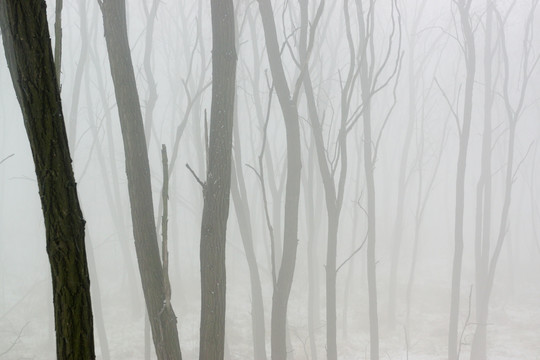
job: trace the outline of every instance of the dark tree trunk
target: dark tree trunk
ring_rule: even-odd
[[[9,67],[16,94],[22,110],[26,129],[34,160],[46,230],[47,246],[52,276],[55,319],[57,359],[95,359],[92,311],[90,295],[90,285],[84,241],[84,230],[85,224],[79,204],[68,145],[48,26],[45,1],[35,0],[20,1],[16,0],[1,0],[0,5],[0,23],[7,62]]]
[[[154,344],[158,359],[181,359],[181,355],[176,324],[176,317],[171,306],[165,306],[165,293],[163,272],[160,257],[155,226],[148,155],[146,146],[142,116],[131,57],[127,33],[125,6],[125,0],[106,0],[100,4],[103,15],[104,27],[110,66],[115,90],[126,159],[126,169],[136,250],[144,295],[149,316]]]
[[[225,256],[226,231],[229,208],[231,177],[232,136],[237,58],[235,46],[234,9],[232,0],[212,0],[211,5],[213,42],[212,57],[212,98],[208,158],[207,179],[203,189],[204,204],[202,218],[200,252],[201,280],[201,305],[200,350],[199,358],[203,360],[212,359],[224,359],[225,314],[226,304],[226,279]]]

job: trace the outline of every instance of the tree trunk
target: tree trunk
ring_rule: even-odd
[[[203,190],[204,203],[201,230],[200,257],[201,279],[201,311],[199,360],[215,359],[224,359],[226,292],[225,248],[231,179],[231,156],[237,56],[235,46],[234,8],[232,0],[212,0],[211,4],[213,41],[212,58],[212,99],[209,141],[207,177]]]
[[[464,99],[463,117],[460,132],[458,161],[457,166],[456,191],[455,219],[454,236],[454,253],[452,273],[452,283],[450,316],[449,327],[448,356],[449,360],[457,360],[458,356],[458,329],[461,275],[463,252],[463,232],[465,189],[465,175],[468,146],[472,113],[472,104],[475,73],[475,49],[474,38],[469,11],[470,2],[464,0],[460,0],[457,4],[460,13],[461,25],[464,38],[464,43],[466,67],[466,81]]]
[[[277,280],[272,299],[271,337],[272,360],[287,360],[286,335],[286,322],[288,302],[293,280],[296,261],[297,245],[298,213],[300,186],[301,164],[300,134],[298,114],[296,105],[293,101],[285,75],[281,59],[272,7],[270,0],[258,0],[264,31],[268,57],[272,75],[285,122],[287,150],[287,175],[285,192],[284,227],[283,252]]]
[[[89,275],[85,248],[84,231],[85,224],[79,204],[70,156],[48,26],[45,1],[35,0],[20,1],[16,0],[1,0],[0,5],[0,24],[6,57],[16,94],[23,113],[24,121],[34,160],[46,231],[47,247],[52,276],[56,337],[56,350],[58,359],[95,359],[92,312]]]
[[[148,155],[146,146],[143,123],[127,35],[125,0],[106,0],[101,4],[108,54],[117,102],[126,159],[126,169],[136,250],[144,295],[149,316],[156,353],[159,360],[166,359],[181,359],[181,355],[176,324],[176,317],[171,306],[164,306],[165,300],[164,277],[160,257],[155,226]]]
[[[232,174],[232,182],[231,191],[243,244],[250,276],[251,292],[251,308],[253,339],[254,355],[254,359],[266,360],[265,322],[264,319],[264,309],[261,280],[254,247],[252,225],[246,187],[242,169],[239,167],[243,164],[241,155],[240,144],[240,137],[237,125],[233,129],[235,144],[234,150],[235,160],[235,170]]]
[[[492,76],[492,38],[493,16],[493,5],[490,0],[486,2],[486,18],[484,52],[484,122],[481,159],[481,173],[477,188],[476,208],[475,251],[476,309],[476,327],[471,348],[471,360],[486,360],[487,325],[488,305],[485,298],[486,294],[485,289],[486,285],[490,253],[491,229],[491,205],[492,189],[491,182],[492,172],[491,167],[492,129],[491,120],[493,101]]]

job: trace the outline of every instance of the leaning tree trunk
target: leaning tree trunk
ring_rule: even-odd
[[[172,308],[165,300],[164,276],[159,251],[155,226],[149,163],[142,117],[127,35],[125,0],[106,0],[100,3],[103,16],[105,35],[118,108],[126,161],[126,169],[136,250],[144,295],[151,326],[153,339],[158,359],[181,359],[181,355],[176,324],[176,317]]]
[[[58,359],[95,359],[89,276],[85,249],[84,232],[85,223],[79,204],[68,144],[48,27],[45,0],[1,0],[0,5],[0,24],[6,56],[17,98],[23,113],[24,121],[34,160],[46,230],[47,248],[52,276],[56,337],[56,350]]]
[[[212,97],[208,157],[207,179],[203,188],[204,205],[202,218],[200,252],[201,282],[200,360],[215,359],[224,359],[225,316],[226,302],[226,278],[225,255],[226,231],[229,208],[231,177],[232,136],[237,58],[235,44],[234,8],[232,0],[212,0],[211,5],[213,41],[212,58]]]

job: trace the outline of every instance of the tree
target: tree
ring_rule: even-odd
[[[176,324],[177,320],[171,304],[166,299],[164,276],[160,257],[155,226],[149,163],[144,131],[144,128],[127,34],[125,0],[98,0],[103,16],[105,37],[118,108],[126,161],[126,169],[135,244],[145,301],[151,326],[153,340],[158,359],[181,359],[181,354]]]
[[[276,27],[272,6],[270,0],[258,0],[264,32],[268,58],[273,80],[285,123],[287,150],[287,173],[285,197],[283,249],[282,258],[273,294],[272,303],[271,334],[271,351],[273,360],[282,360],[287,358],[286,343],[286,323],[288,302],[293,280],[294,272],[296,263],[298,222],[298,214],[301,173],[301,157],[299,121],[297,103],[297,97],[300,81],[297,82],[293,97],[285,75],[277,38]]]
[[[459,0],[456,3],[460,16],[462,33],[464,38],[464,42],[462,46],[465,59],[466,71],[465,90],[463,108],[462,122],[458,129],[459,135],[459,146],[456,181],[456,197],[455,212],[454,235],[454,254],[452,268],[452,279],[451,302],[448,345],[448,356],[449,360],[457,360],[458,356],[458,328],[461,274],[463,255],[463,232],[465,192],[465,175],[472,114],[473,94],[476,66],[475,41],[471,21],[470,12],[471,0]]]
[[[514,166],[514,158],[516,138],[516,128],[519,120],[525,110],[525,102],[528,86],[533,72],[540,59],[539,57],[532,58],[531,45],[533,38],[533,28],[535,11],[539,1],[533,0],[525,25],[521,62],[520,66],[521,76],[517,76],[520,81],[515,105],[510,96],[510,62],[506,42],[505,25],[508,15],[503,18],[493,4],[488,4],[488,17],[496,13],[499,24],[499,38],[504,72],[502,90],[508,125],[508,139],[505,178],[503,196],[503,203],[494,250],[491,252],[491,241],[489,228],[491,217],[491,171],[483,172],[479,182],[477,199],[484,199],[484,205],[481,210],[477,209],[477,228],[481,225],[483,221],[488,224],[477,230],[475,246],[477,302],[477,325],[472,344],[471,353],[471,359],[485,360],[487,356],[487,325],[490,299],[493,287],[496,269],[503,244],[508,232],[509,215],[512,196],[513,185],[516,179],[516,173],[523,161]],[[486,114],[484,131],[485,151],[483,146],[482,169],[491,170],[491,118],[491,109],[489,108]],[[486,33],[486,46],[491,54],[491,34]],[[491,106],[492,92],[486,98],[486,107]],[[486,31],[491,30],[489,22],[486,27]],[[477,207],[483,206],[477,201]],[[482,210],[485,214],[482,219]],[[529,63],[534,60],[533,65]]]
[[[46,231],[47,251],[51,268],[53,291],[56,337],[56,350],[58,359],[95,359],[89,275],[85,247],[85,222],[80,208],[71,161],[54,61],[48,27],[45,1],[37,0],[20,1],[14,0],[0,1],[0,24],[6,57],[18,101],[22,111],[35,165]]]
[[[324,1],[321,1],[308,38],[308,4],[305,0],[300,2],[301,26],[299,56],[303,74],[303,85],[306,96],[308,110],[319,167],[324,189],[328,217],[327,226],[326,289],[327,355],[328,360],[337,359],[337,325],[336,302],[336,286],[337,268],[336,264],[339,224],[343,201],[348,165],[347,136],[354,122],[349,115],[351,96],[354,90],[354,83],[356,68],[355,53],[350,28],[348,9],[348,0],[344,1],[344,7],[350,62],[345,81],[341,86],[341,115],[338,135],[336,140],[339,162],[328,158],[328,149],[325,143],[322,125],[319,115],[310,74],[308,70],[309,54],[313,45],[315,30],[324,6]],[[339,174],[335,174],[339,166]]]
[[[367,202],[367,219],[368,223],[367,236],[367,271],[369,306],[370,340],[370,360],[379,360],[379,336],[378,309],[375,252],[376,252],[376,201],[374,172],[379,143],[382,133],[396,102],[396,87],[398,82],[402,59],[403,55],[401,51],[401,17],[396,1],[391,1],[391,29],[388,35],[388,45],[383,54],[380,64],[376,63],[375,41],[373,28],[376,4],[375,0],[370,0],[368,7],[365,12],[362,0],[356,0],[360,44],[359,61],[359,76],[362,104],[363,144],[364,170],[366,182]],[[377,133],[375,127],[372,105],[373,97],[393,80],[394,84],[393,94],[394,102],[390,107]],[[384,78],[380,77],[385,69],[391,73]],[[396,45],[394,42],[396,35],[398,39]]]
[[[396,216],[393,231],[393,240],[390,275],[388,309],[388,322],[391,329],[395,326],[397,291],[397,278],[402,241],[403,225],[403,219],[405,211],[405,199],[408,187],[409,172],[406,170],[409,163],[409,155],[414,126],[416,121],[417,80],[415,74],[417,65],[415,61],[417,35],[419,22],[423,14],[427,0],[422,0],[419,5],[419,9],[413,16],[412,26],[408,38],[408,42],[409,46],[407,55],[408,59],[408,118],[407,127],[400,160],[398,182],[398,192],[396,208]]]
[[[208,152],[208,164],[206,180],[203,186],[204,203],[201,228],[200,258],[201,280],[201,315],[199,360],[214,359],[223,359],[224,354],[226,287],[225,246],[231,182],[231,164],[233,120],[237,56],[235,46],[234,6],[232,0],[212,0],[211,5],[213,42],[212,57],[212,94],[211,117]]]

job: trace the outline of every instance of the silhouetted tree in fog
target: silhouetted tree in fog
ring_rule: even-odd
[[[125,152],[128,187],[135,244],[144,295],[152,332],[155,349],[159,360],[170,359],[181,359],[181,355],[175,315],[171,305],[166,302],[163,271],[158,247],[151,188],[150,170],[142,117],[127,34],[125,0],[98,0],[102,11],[107,48],[116,97]]]
[[[300,188],[301,162],[300,135],[297,101],[300,79],[297,83],[292,94],[285,75],[278,42],[273,10],[270,0],[258,0],[265,37],[268,58],[273,80],[285,123],[287,150],[287,174],[285,200],[284,221],[283,252],[278,274],[274,289],[272,301],[271,334],[271,351],[273,360],[283,360],[287,358],[286,337],[287,308],[292,285],[295,266],[298,241],[297,235],[298,229],[298,212]]]
[[[460,125],[458,118],[459,145],[457,166],[456,185],[456,193],[454,233],[454,252],[452,270],[452,282],[450,315],[448,345],[448,356],[449,360],[457,360],[459,355],[458,352],[458,327],[460,300],[460,289],[463,255],[464,231],[463,227],[465,204],[465,175],[472,114],[473,98],[473,92],[476,68],[476,51],[474,34],[471,21],[470,10],[472,0],[460,0],[455,2],[459,15],[463,39],[462,49],[465,60],[466,73],[465,80],[465,90],[463,104],[463,112]]]
[[[37,0],[20,1],[16,0],[1,0],[0,5],[0,24],[6,57],[16,94],[23,113],[24,121],[34,160],[46,230],[47,246],[52,277],[56,336],[56,351],[58,359],[95,359],[89,275],[86,256],[84,234],[85,223],[80,207],[71,162],[63,115],[59,89],[49,34],[45,1]]]
[[[513,189],[517,171],[523,160],[514,166],[514,158],[516,138],[516,129],[518,122],[525,110],[525,102],[527,91],[531,77],[540,57],[533,58],[531,48],[534,29],[534,16],[539,0],[533,0],[525,26],[520,67],[517,78],[519,82],[515,105],[511,93],[511,80],[510,63],[506,40],[505,27],[508,14],[503,18],[494,5],[488,3],[488,13],[497,15],[499,29],[498,33],[502,58],[503,74],[502,95],[504,102],[508,124],[508,143],[506,153],[506,168],[504,184],[502,195],[503,202],[494,249],[491,251],[492,243],[489,229],[492,209],[491,208],[491,153],[491,109],[487,109],[484,131],[485,150],[482,154],[483,175],[478,184],[484,182],[490,187],[479,187],[479,192],[483,190],[481,194],[477,195],[479,199],[484,199],[484,204],[477,201],[477,208],[483,205],[484,218],[477,218],[477,230],[475,242],[477,325],[472,344],[471,353],[471,360],[487,360],[487,326],[490,300],[497,266],[504,241],[508,235],[509,215]],[[490,37],[486,35],[487,56],[491,55]],[[485,107],[491,106],[492,93],[486,99]],[[488,223],[479,230],[482,225],[482,220]],[[492,26],[487,24],[486,29]],[[482,211],[477,210],[480,214],[481,217]]]
[[[201,294],[200,352],[199,360],[215,359],[219,360],[224,358],[226,287],[225,248],[230,195],[232,140],[237,55],[235,45],[234,5],[232,0],[211,0],[213,46],[212,51],[212,98],[206,181],[203,185],[204,208],[202,217],[200,250]]]
[[[379,59],[375,48],[376,40],[373,26],[375,22],[376,4],[375,0],[370,0],[365,9],[362,0],[356,0],[360,45],[361,50],[358,55],[360,84],[362,105],[363,145],[364,172],[366,180],[368,229],[367,234],[367,272],[369,303],[370,344],[370,360],[379,360],[379,330],[376,267],[376,193],[374,173],[380,139],[385,126],[396,102],[396,88],[400,73],[402,56],[401,47],[401,18],[397,1],[392,1],[390,19],[391,28],[388,35],[388,44]],[[394,84],[393,95],[393,104],[389,107],[377,133],[372,104],[374,95],[389,85],[392,80]],[[384,70],[390,71],[386,77],[381,77]]]

